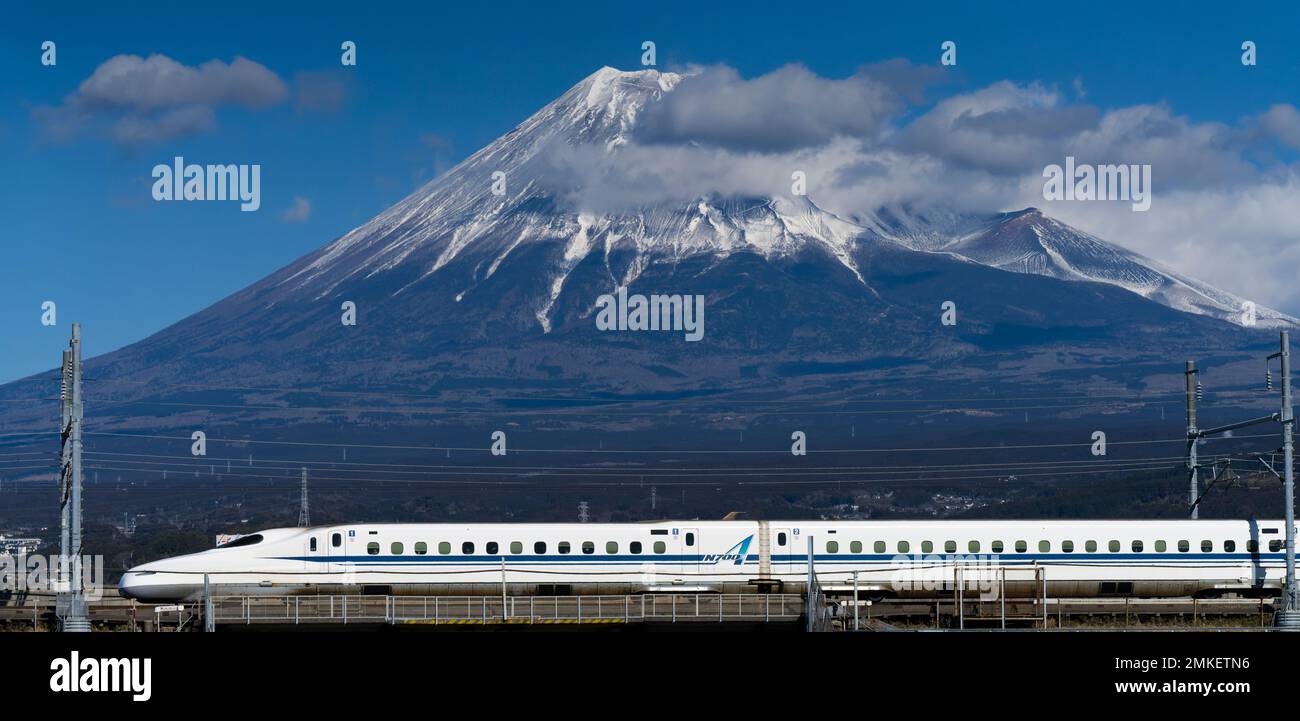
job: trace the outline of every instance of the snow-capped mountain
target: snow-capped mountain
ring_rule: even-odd
[[[531,314],[542,331],[552,330],[551,313],[570,273],[592,253],[603,258],[612,283],[627,287],[652,263],[679,263],[683,258],[702,254],[717,260],[742,250],[769,258],[793,255],[809,245],[824,250],[862,281],[854,256],[885,240],[916,250],[949,253],[1002,270],[1042,275],[1069,281],[1091,281],[1112,284],[1175,309],[1242,323],[1243,298],[1174,272],[1149,259],[1045,217],[1037,210],[985,215],[892,207],[849,220],[820,209],[813,198],[702,198],[675,206],[655,206],[617,214],[595,214],[565,201],[563,181],[556,181],[551,167],[556,149],[582,147],[616,155],[628,141],[641,111],[685,80],[681,75],[650,70],[623,72],[607,67],[597,71],[504,136],[367,223],[351,231],[277,283],[287,292],[306,292],[323,299],[351,280],[377,277],[403,268],[404,282],[393,289],[394,296],[426,282],[460,258],[474,258],[475,270],[453,293],[459,302],[493,277],[507,258],[532,243],[559,240],[564,251],[535,270],[546,279],[546,292],[529,301]],[[1276,311],[1259,306],[1255,313],[1262,328],[1296,321]]]
[[[522,388],[609,394],[709,395],[740,391],[804,398],[888,379],[910,391],[943,377],[980,378],[996,394],[996,378],[1093,378],[1096,367],[1130,364],[1135,373],[1165,373],[1169,363],[1206,348],[1245,348],[1268,340],[1257,330],[1232,326],[1238,298],[1162,268],[1157,264],[1030,211],[986,216],[935,209],[883,208],[844,218],[819,206],[815,197],[700,197],[684,203],[651,203],[616,213],[585,210],[554,165],[569,152],[599,153],[617,162],[643,111],[690,78],[649,70],[625,73],[606,67],[582,81],[508,133],[363,225],[243,290],[133,345],[87,363],[102,389],[113,394],[115,422],[154,426],[190,422],[182,412],[130,405],[172,383],[250,387],[415,388],[430,392],[466,391],[480,399]],[[604,332],[595,325],[596,299],[621,287],[633,293],[704,296],[704,338],[690,343],[679,333]],[[0,408],[15,427],[41,427],[43,416]],[[951,301],[957,309],[957,324],[941,324],[941,308]],[[355,305],[356,325],[340,323],[341,308]],[[1260,325],[1284,317],[1260,307]]]

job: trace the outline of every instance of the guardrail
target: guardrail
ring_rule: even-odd
[[[529,624],[727,622],[793,622],[804,614],[804,597],[792,594],[648,594],[631,596],[534,596],[514,597],[466,596],[287,596],[283,597],[239,596],[212,597],[213,620],[218,624],[277,624],[284,625],[368,623],[407,624]]]

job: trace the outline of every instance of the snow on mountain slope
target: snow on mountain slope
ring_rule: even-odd
[[[630,141],[640,111],[691,78],[654,70],[623,72],[607,67],[592,74],[512,130],[372,220],[341,237],[277,281],[281,291],[322,299],[347,283],[402,269],[402,282],[386,291],[395,296],[427,281],[459,259],[476,264],[471,278],[456,290],[458,302],[493,276],[507,259],[538,243],[559,243],[564,251],[548,258],[536,271],[547,279],[545,297],[534,298],[532,311],[543,331],[550,331],[550,314],[571,272],[592,253],[602,253],[611,282],[627,286],[653,263],[676,263],[691,256],[725,257],[744,250],[768,258],[790,256],[811,245],[829,254],[862,281],[855,257],[879,243],[891,241],[911,250],[949,253],[1002,270],[1113,284],[1173,308],[1240,323],[1243,299],[1167,269],[1150,260],[1043,216],[1036,209],[993,216],[932,208],[892,207],[845,219],[827,211],[808,198],[698,198],[690,202],[646,207],[616,214],[594,213],[566,201],[564,179],[556,179],[552,150],[578,148],[616,156]],[[1258,307],[1259,325],[1266,326],[1296,322],[1276,311]]]

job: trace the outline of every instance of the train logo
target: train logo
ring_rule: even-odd
[[[748,553],[748,549],[753,538],[752,534],[733,546],[725,552],[721,554],[706,554],[702,556],[702,562],[716,564],[721,561],[725,561],[732,560],[736,566],[744,563],[747,558]]]

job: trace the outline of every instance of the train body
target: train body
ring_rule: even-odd
[[[867,597],[950,597],[957,591],[1013,597],[1123,595],[1156,597],[1277,594],[1285,577],[1285,523],[1265,520],[763,521],[723,520],[605,524],[352,524],[264,530],[207,551],[141,564],[124,573],[118,588],[126,596],[152,602],[201,599],[206,579],[211,595],[372,594],[405,595],[568,595],[572,594],[802,592],[808,585],[810,560],[818,585],[830,595],[856,592]]]

